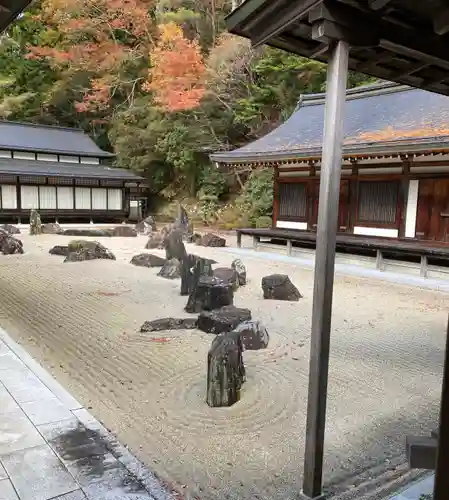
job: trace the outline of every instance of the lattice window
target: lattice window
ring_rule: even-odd
[[[0,175],[0,183],[15,183],[16,181],[16,177],[15,175],[11,175],[3,174],[4,175]]]
[[[76,185],[87,186],[97,186],[98,184],[98,180],[94,179],[86,178],[77,178],[75,179],[75,183]]]
[[[284,217],[301,219],[305,219],[307,216],[307,191],[305,183],[279,183],[279,213],[278,218],[281,219]]]
[[[101,180],[101,186],[114,187],[121,187],[123,183],[119,180]]]
[[[395,224],[397,216],[397,207],[399,191],[399,183],[395,181],[388,181],[374,182],[367,181],[359,183],[358,210],[358,222],[367,222],[387,224]]]
[[[45,184],[46,180],[46,176],[21,176],[20,175],[19,180],[21,184]]]
[[[73,183],[73,179],[69,177],[48,177],[48,183],[54,185],[72,185]]]

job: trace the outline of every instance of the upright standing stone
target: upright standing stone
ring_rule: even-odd
[[[203,310],[209,310],[218,309],[233,304],[233,290],[231,285],[220,280],[212,276],[200,276],[199,280],[197,285],[190,295],[186,306],[185,311],[189,313],[195,313],[200,312]]]
[[[240,400],[240,392],[246,376],[242,353],[243,351],[242,341],[239,335],[226,334],[217,336],[212,343],[208,356],[207,389],[207,404],[211,407],[227,407],[231,406]]]
[[[187,253],[184,244],[182,240],[182,234],[181,230],[177,229],[172,229],[165,237],[163,242],[166,253],[166,260],[176,259],[181,262],[187,257]]]
[[[208,259],[204,259],[192,254],[188,254],[181,264],[181,295],[184,296],[191,294],[193,290],[197,287],[199,280],[201,276],[212,276],[212,262]]]
[[[242,261],[239,259],[235,259],[231,264],[231,268],[235,270],[237,273],[240,287],[246,285],[247,281],[247,273],[246,268]]]
[[[30,235],[38,235],[42,234],[42,228],[41,219],[39,214],[36,209],[32,209],[30,215]]]

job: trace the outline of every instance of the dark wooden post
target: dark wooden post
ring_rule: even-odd
[[[447,500],[449,493],[449,407],[449,317],[448,319],[446,342],[446,347],[444,367],[442,387],[442,392],[440,408],[440,417],[438,442],[436,471],[435,473],[434,500]]]

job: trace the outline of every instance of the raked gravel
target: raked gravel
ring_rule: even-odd
[[[143,251],[146,237],[98,239],[117,255],[117,261],[97,261],[63,264],[63,258],[47,254],[52,245],[67,243],[71,238],[57,235],[23,236],[25,255],[0,256],[0,326],[22,345],[150,468],[189,497],[205,500],[240,499],[286,500],[295,498],[302,484],[301,476],[304,451],[313,278],[312,271],[288,262],[265,261],[249,255],[244,257],[249,283],[235,294],[235,305],[250,308],[254,318],[263,321],[271,335],[268,349],[244,353],[248,377],[240,402],[228,409],[211,409],[205,404],[206,356],[212,337],[197,330],[140,334],[139,327],[144,321],[168,316],[183,317],[186,298],[179,295],[180,283],[156,277],[158,270],[130,266],[130,257]],[[449,298],[446,294],[367,279],[337,276],[335,283],[326,444],[325,480],[340,489],[350,488],[371,475],[365,470],[374,467],[372,476],[404,460],[404,436],[410,433],[428,433],[436,425],[440,392],[445,327]],[[274,273],[287,273],[305,298],[293,303],[262,300],[261,277]],[[230,251],[189,246],[187,250],[218,261],[220,266],[229,265],[235,256]]]

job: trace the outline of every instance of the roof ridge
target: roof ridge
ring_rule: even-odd
[[[18,121],[12,121],[0,119],[0,125],[5,124],[15,126],[23,126],[39,128],[55,129],[60,130],[65,130],[73,132],[80,132],[87,135],[83,129],[79,127],[69,127],[57,125],[43,124],[30,122]]]
[[[355,99],[381,95],[412,90],[418,90],[415,88],[393,82],[376,82],[376,83],[355,87],[346,90],[346,101]],[[322,91],[321,93],[301,94],[294,112],[296,112],[300,107],[305,106],[320,105],[325,103],[326,93]]]

